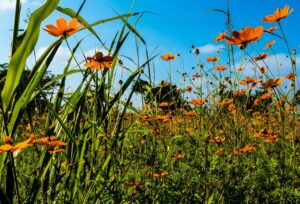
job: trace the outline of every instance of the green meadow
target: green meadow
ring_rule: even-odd
[[[22,1],[16,0],[11,33],[12,37],[9,61],[0,61],[0,203],[193,203],[300,203],[300,118],[299,113],[300,95],[297,68],[297,48],[288,39],[289,31],[284,25],[295,12],[287,5],[275,8],[272,14],[266,13],[264,19],[259,19],[264,26],[245,25],[242,29],[234,27],[228,0],[225,8],[211,10],[212,15],[223,15],[225,32],[216,33],[212,42],[223,47],[224,56],[218,51],[208,57],[203,57],[200,48],[191,46],[190,54],[194,59],[194,67],[188,72],[179,69],[180,81],[176,80],[175,62],[184,59],[173,50],[165,53],[153,52],[147,45],[147,40],[136,27],[145,16],[151,17],[151,12],[133,11],[89,22],[81,12],[90,1],[83,0],[78,9],[61,7],[61,0],[47,0],[28,15],[25,29],[21,24]],[[121,27],[110,42],[104,41],[96,29],[107,24],[121,23]],[[282,74],[280,57],[275,64],[270,64],[269,58],[276,56],[273,47],[280,44],[285,53],[285,62],[292,72]],[[63,45],[71,55],[59,62],[59,74],[49,74],[49,69],[56,61],[55,57]],[[41,33],[46,33],[52,40],[39,56],[35,54]],[[94,39],[100,49],[89,55],[82,51],[87,37]],[[135,39],[133,53],[144,53],[139,59],[123,51],[129,36]],[[167,72],[163,81],[156,81],[155,61],[164,65]],[[262,46],[259,41],[266,36],[273,40]],[[69,90],[67,80],[75,80],[74,75],[80,76]],[[62,16],[54,21],[48,19],[55,12]],[[34,63],[27,62],[34,54]],[[77,37],[83,32],[87,33],[86,37]]]

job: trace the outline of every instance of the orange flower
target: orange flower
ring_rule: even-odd
[[[40,144],[44,145],[48,143],[49,142],[49,138],[48,137],[44,137],[44,138],[37,139],[33,142],[36,144]]]
[[[38,139],[35,140],[34,143],[35,144],[45,145],[48,149],[49,148],[60,146],[66,146],[67,144],[65,142],[58,140],[56,136],[50,136],[50,140],[49,137],[46,137]]]
[[[236,45],[240,46],[241,49],[245,49],[249,43],[258,41],[261,36],[262,35],[264,30],[262,26],[260,26],[255,28],[253,27],[246,27],[239,31],[232,31],[231,33],[232,37],[226,37],[227,40],[229,40],[225,42],[225,44],[229,44]]]
[[[161,58],[166,61],[173,60],[175,60],[177,56],[178,55],[173,55],[173,57],[171,52],[168,53],[163,55],[162,54]]]
[[[233,103],[234,99],[228,99],[230,100],[225,100],[217,103],[218,105],[225,106],[229,105]]]
[[[180,153],[175,154],[171,159],[173,160],[176,160],[184,158],[184,155]]]
[[[113,57],[111,56],[103,56],[103,53],[101,52],[97,52],[94,57],[89,57],[87,58],[89,62],[85,64],[85,66],[91,69],[95,69],[98,70],[104,68],[111,68],[112,60],[113,62]]]
[[[264,82],[261,84],[263,89],[267,90],[271,90],[269,89],[274,88],[281,85],[284,79],[283,77],[277,79],[273,80],[275,79],[270,79],[266,82]]]
[[[169,106],[169,103],[167,102],[161,102],[160,104],[159,102],[159,107],[165,107]]]
[[[261,100],[266,100],[272,97],[272,94],[268,93],[266,93],[262,94],[259,98]]]
[[[283,8],[277,8],[275,12],[274,13],[274,14],[267,15],[266,17],[262,19],[262,21],[270,23],[278,22],[285,18],[293,12],[293,9],[290,10],[288,5],[284,5],[286,6],[282,9]]]
[[[52,155],[53,154],[60,153],[64,151],[64,149],[60,149],[56,148],[53,150],[48,151],[48,153]]]
[[[150,177],[164,177],[169,175],[169,173],[165,171],[159,171],[155,173],[150,172],[149,171],[146,175]]]
[[[223,71],[228,69],[228,67],[223,65],[219,65],[215,67],[214,66],[214,70]]]
[[[56,22],[56,28],[54,25],[50,24],[46,25],[46,29],[43,30],[47,31],[50,35],[52,35],[56,37],[65,36],[69,36],[73,34],[79,30],[82,26],[80,23],[78,26],[78,20],[75,18],[74,18],[67,24],[66,20],[63,18],[59,18]]]
[[[8,136],[3,136],[3,142],[6,144],[12,144],[12,141],[10,137]]]
[[[136,181],[134,178],[132,181],[125,183],[125,186],[128,187],[135,187],[144,185],[144,183],[142,182]]]
[[[192,76],[193,81],[195,78],[199,78],[202,77],[202,74],[199,75],[199,73],[196,73],[193,75]]]
[[[5,145],[1,145],[0,148],[0,153],[12,151],[13,150],[13,146],[10,144],[3,144]]]
[[[286,75],[285,78],[289,80],[293,80],[294,79],[296,75],[294,73],[290,73]]]
[[[202,99],[198,98],[200,99],[192,99],[189,103],[196,106],[197,105],[201,105],[205,103],[206,101],[206,99]]]
[[[28,139],[22,142],[20,142],[13,146],[11,143],[11,141],[8,136],[4,137],[5,142],[9,142],[5,144],[1,146],[0,147],[0,153],[4,152],[8,152],[10,151],[12,152],[17,150],[21,150],[25,148],[33,145],[33,142],[35,138],[35,135],[33,134],[31,134]]]
[[[221,138],[217,137],[218,138],[210,139],[209,142],[216,144],[220,144],[224,142],[225,140],[225,138]]]
[[[31,134],[29,139],[26,140],[22,142],[16,144],[13,148],[13,150],[21,150],[28,147],[33,145],[33,140],[34,142],[35,136],[32,134]]]
[[[162,116],[158,115],[160,116],[158,116],[155,118],[154,119],[164,123],[169,121],[170,118],[166,115]]]
[[[266,49],[271,47],[277,42],[274,40],[269,42],[265,45],[264,49]]]
[[[193,89],[192,86],[187,86],[186,89],[186,91],[191,92],[192,92]]]
[[[257,149],[249,144],[248,144],[244,147],[239,149],[241,150],[238,151],[245,153],[249,152],[253,152]]]
[[[223,147],[221,147],[214,153],[219,155],[225,152],[225,148]]]
[[[144,122],[145,122],[151,119],[151,117],[147,114],[141,116],[141,121]]]
[[[259,61],[267,58],[268,57],[268,53],[262,53],[260,54],[259,55],[259,56],[254,58],[255,61]]]
[[[258,83],[259,81],[258,80],[254,78],[247,77],[243,80],[240,80],[239,83],[241,85],[245,85],[252,84],[251,87],[255,87]]]
[[[198,113],[194,110],[190,111],[184,112],[184,115],[187,116],[194,116]]]
[[[246,93],[247,93],[247,89],[238,89],[240,90],[236,90],[234,93],[235,96],[242,95]]]
[[[209,57],[205,60],[208,62],[214,62],[219,61],[219,57],[214,57],[216,56],[212,57]]]
[[[226,32],[222,33],[217,34],[219,35],[214,39],[214,43],[215,42],[223,41],[226,37]]]
[[[273,32],[278,29],[278,26],[273,26],[275,27],[271,27],[266,30],[266,32],[272,33]]]
[[[239,154],[239,150],[237,149],[233,149],[233,153],[234,155],[238,155]]]

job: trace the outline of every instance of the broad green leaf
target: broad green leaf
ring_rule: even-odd
[[[61,0],[48,0],[39,8],[33,12],[29,19],[28,24],[24,38],[22,42],[13,55],[9,64],[8,71],[5,84],[1,94],[3,105],[4,111],[6,111],[13,96],[15,90],[19,84],[22,74],[24,70],[26,61],[28,57],[32,52],[36,44],[39,37],[41,23],[54,11],[60,1]]]

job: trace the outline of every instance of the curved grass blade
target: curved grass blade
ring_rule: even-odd
[[[48,67],[52,61],[61,43],[60,43],[56,45],[50,54],[46,61],[42,67],[40,71],[36,72],[25,89],[21,96],[17,101],[15,106],[13,110],[11,119],[8,125],[9,132],[12,133],[14,132],[15,127],[17,124],[17,120],[21,111],[28,103],[41,78],[42,78]]]

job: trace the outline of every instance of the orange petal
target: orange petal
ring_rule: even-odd
[[[60,31],[62,35],[65,31],[67,31],[68,28],[66,20],[63,18],[59,18],[56,22],[57,27]]]
[[[5,144],[1,146],[0,147],[0,153],[5,152],[11,151],[13,148],[13,146],[9,144]]]

